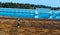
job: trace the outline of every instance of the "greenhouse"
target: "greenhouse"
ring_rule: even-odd
[[[56,11],[57,10],[51,10],[47,8],[42,8],[30,9],[22,9],[10,8],[0,8],[0,16],[8,17],[21,18],[32,18],[45,19],[60,19],[60,10]]]

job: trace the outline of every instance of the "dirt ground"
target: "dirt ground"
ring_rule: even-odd
[[[12,18],[0,17],[0,35],[60,35],[60,20],[56,20],[44,19],[20,19],[20,24],[18,28],[18,19],[16,18]]]

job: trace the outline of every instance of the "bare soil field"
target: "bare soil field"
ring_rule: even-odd
[[[56,20],[46,19],[23,19],[21,18],[20,20],[20,24],[18,28],[17,24],[18,26],[18,19],[16,18],[10,18],[4,17],[0,17],[0,35],[60,35],[60,20]]]

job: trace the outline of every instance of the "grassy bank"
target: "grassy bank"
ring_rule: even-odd
[[[17,26],[18,22],[18,19],[14,18],[5,18],[7,17],[3,18],[5,17],[0,17],[0,35],[56,35],[60,34],[60,21],[58,20],[54,20],[42,19],[20,19],[20,27]]]

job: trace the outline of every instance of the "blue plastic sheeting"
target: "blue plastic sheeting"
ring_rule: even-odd
[[[3,16],[12,17],[16,18],[14,17],[19,18],[33,18],[46,19],[60,19],[60,9],[59,11],[51,10],[46,8],[42,8],[32,9],[22,9],[10,8],[0,8],[0,16]]]
[[[55,19],[60,19],[59,15],[60,17],[60,10],[58,11],[53,11],[52,18]]]
[[[0,8],[0,12],[4,12],[11,13],[30,13],[28,14],[32,13],[35,13],[34,11],[36,10],[34,9],[21,9],[9,8]]]
[[[8,12],[4,13],[6,12],[2,13],[4,12],[0,12],[0,16],[6,16],[11,17],[22,18],[34,18],[34,14],[30,14],[24,13],[6,13]]]
[[[40,13],[39,15],[38,13],[38,18],[44,18],[48,19],[50,16],[50,14],[48,13]]]
[[[60,16],[56,16],[56,19],[60,19]]]
[[[35,12],[34,11],[36,10],[32,9],[21,9],[9,8],[0,8],[0,16],[4,16],[11,17],[22,18],[34,18],[35,16]]]

